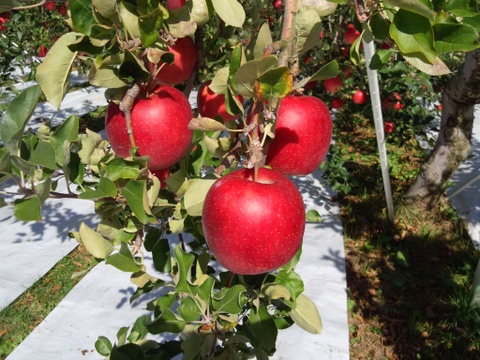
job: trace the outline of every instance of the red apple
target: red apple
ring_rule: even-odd
[[[324,80],[324,86],[327,91],[333,94],[341,90],[343,84],[343,80],[341,76],[339,75],[334,78],[332,78]]]
[[[343,107],[344,103],[344,101],[340,98],[336,98],[331,101],[331,107],[335,109],[339,109]]]
[[[348,44],[353,44],[358,37],[360,36],[360,32],[357,30],[356,29],[353,24],[349,24],[345,33],[345,43]]]
[[[161,186],[160,189],[162,190],[166,188],[167,186],[166,180],[170,175],[170,168],[166,168],[164,169],[160,169],[152,172],[160,181]]]
[[[332,121],[328,107],[322,101],[316,97],[310,96],[287,96],[281,100],[276,122],[275,137],[269,145],[267,152],[266,164],[286,175],[305,175],[314,171],[321,163],[328,151],[332,136]]]
[[[42,58],[45,57],[48,51],[46,47],[42,45],[43,46],[40,46],[38,53],[38,57]]]
[[[140,95],[134,102],[131,112],[132,127],[136,146],[138,147],[138,154],[142,156],[150,156],[148,166],[151,171],[168,168],[180,160],[186,153],[190,145],[193,134],[188,125],[193,115],[191,107],[186,97],[176,88],[164,85],[156,88],[153,94],[148,97],[144,94]],[[130,156],[130,143],[126,128],[125,116],[117,104],[111,102],[108,107],[106,117],[106,135],[113,149],[118,156],[125,157]]]
[[[7,24],[11,17],[9,12],[4,12],[0,13],[0,31],[6,30],[7,28],[7,26],[4,26],[4,25],[6,22]]]
[[[67,15],[68,11],[66,6],[64,5],[60,5],[59,7],[58,5],[57,12],[62,16],[63,16]]]
[[[398,101],[393,104],[393,108],[398,111],[399,109],[400,111],[403,107],[403,104],[399,101]]]
[[[167,0],[166,5],[165,5],[168,10],[175,10],[179,9],[185,5],[186,1],[187,0]]]
[[[356,90],[354,94],[352,96],[352,101],[356,104],[363,104],[366,102],[367,98],[367,97],[366,93],[362,90]]]
[[[281,7],[282,5],[282,0],[274,0],[273,3],[274,7],[277,9]]]
[[[225,95],[221,94],[217,94],[209,88],[211,81],[207,81],[200,86],[198,91],[197,98],[197,105],[200,115],[204,117],[208,117],[213,119],[218,116],[223,120],[221,121],[227,122],[231,120],[235,120],[238,116],[229,114],[226,108],[225,103]],[[237,95],[237,99],[241,102],[243,102],[243,97]]]
[[[251,275],[265,273],[281,267],[293,258],[301,246],[305,228],[305,213],[303,200],[301,194],[292,182],[279,172],[260,167],[256,181],[253,180],[254,169],[243,169],[235,171],[217,180],[207,193],[203,208],[202,217],[203,229],[206,242],[212,253],[221,265],[233,273]]]
[[[394,129],[394,124],[391,122],[386,121],[384,124],[384,131],[386,134],[390,134],[393,133]]]
[[[159,62],[158,66],[162,66],[156,77],[161,84],[175,85],[181,83],[188,79],[195,67],[197,60],[197,50],[192,38],[188,37],[183,38],[178,38],[173,46],[168,46],[168,51],[174,55],[174,59],[172,64],[163,63]]]
[[[47,1],[45,4],[46,11],[47,10],[51,11],[55,10],[56,6],[55,2],[51,1]]]

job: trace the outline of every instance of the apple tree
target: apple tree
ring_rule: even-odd
[[[381,68],[391,57],[400,56],[426,74],[439,75],[450,72],[440,55],[454,51],[467,52],[478,48],[478,10],[468,1],[386,0],[377,2],[305,0],[165,0],[69,0],[67,25],[71,28],[56,41],[37,70],[37,85],[25,90],[9,104],[1,119],[0,180],[17,182],[19,197],[14,201],[15,217],[25,221],[40,221],[42,204],[50,197],[92,199],[100,222],[94,230],[83,223],[72,236],[96,257],[130,274],[137,289],[130,301],[148,293],[162,293],[149,304],[152,315],[139,318],[132,328],[122,328],[115,343],[101,336],[96,343],[97,352],[108,357],[169,359],[181,353],[187,358],[267,358],[275,352],[277,332],[294,324],[316,335],[323,329],[316,305],[303,294],[304,286],[294,267],[299,260],[306,219],[316,220],[315,212],[305,212],[301,195],[286,175],[306,175],[318,168],[329,148],[333,125],[329,110],[320,98],[304,94],[309,85],[339,76],[339,64],[326,53],[315,67],[303,67],[300,59],[328,42],[321,33],[335,25],[335,37],[328,45],[332,51],[342,42],[337,35],[344,35],[352,63],[363,67],[361,42],[393,42],[397,47],[378,50],[372,67]],[[69,73],[79,65],[88,67],[88,83],[104,88],[109,102],[105,125],[106,138],[90,130],[79,132],[79,118],[73,114],[57,129],[44,125],[35,132],[24,131],[41,93],[58,109],[68,89]],[[158,343],[149,334],[177,333],[176,339]],[[0,11],[22,11],[18,0],[7,0]],[[187,97],[199,86],[197,108],[192,109]],[[145,251],[151,253],[155,272],[148,270],[143,260]],[[60,181],[67,185],[65,193],[56,190]]]

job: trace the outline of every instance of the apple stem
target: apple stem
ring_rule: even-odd
[[[279,66],[286,66],[290,68],[292,74],[297,75],[299,71],[298,68],[298,56],[295,45],[295,22],[297,11],[297,6],[298,0],[285,0],[284,7],[284,17],[282,30],[281,37],[281,42],[286,42],[286,45],[281,51],[278,58],[278,62]]]
[[[126,126],[127,132],[130,142],[131,149],[136,146],[133,132],[131,116],[131,111],[134,102],[140,91],[138,84],[134,84],[126,93],[119,105],[120,110],[124,113],[126,121]]]

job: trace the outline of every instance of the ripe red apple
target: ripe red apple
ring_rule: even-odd
[[[67,15],[68,11],[66,6],[64,5],[60,5],[59,7],[58,5],[57,12],[62,16],[63,16]]]
[[[156,88],[153,94],[148,97],[143,93],[134,102],[131,112],[132,127],[135,141],[139,155],[151,157],[147,167],[152,171],[168,168],[180,160],[186,153],[190,145],[193,134],[188,125],[193,115],[191,107],[186,97],[177,89],[170,86],[164,85]],[[117,104],[111,102],[108,107],[106,117],[106,135],[113,149],[118,156],[128,157],[130,153],[130,143],[126,128],[125,116]]]
[[[6,23],[8,23],[11,17],[9,12],[3,12],[1,13],[0,14],[0,31],[6,30],[7,28],[8,27],[3,25]]]
[[[393,104],[393,108],[398,111],[399,110],[401,110],[403,108],[403,104],[399,101],[397,101]]]
[[[341,76],[339,75],[334,78],[332,78],[324,80],[324,86],[327,91],[333,94],[341,90],[343,84],[343,80]]]
[[[45,46],[41,45],[43,46],[40,46],[38,53],[38,57],[42,58],[45,57],[48,51],[48,50]]]
[[[164,169],[160,169],[152,172],[160,181],[161,186],[160,189],[162,190],[166,188],[167,186],[166,180],[170,175],[170,168],[166,168]]]
[[[274,7],[277,9],[282,6],[282,0],[274,0],[273,3]]]
[[[347,29],[345,32],[345,38],[344,36],[345,42],[346,44],[350,44],[350,45],[354,43],[356,39],[360,36],[360,32],[357,30],[356,29],[353,24],[348,24]]]
[[[385,121],[384,126],[384,131],[386,134],[390,134],[394,132],[394,124],[391,122]]]
[[[254,169],[243,169],[235,171],[217,180],[207,193],[203,208],[202,217],[203,229],[207,245],[220,264],[233,273],[251,275],[264,273],[277,269],[291,260],[300,248],[305,228],[305,213],[303,200],[301,194],[292,182],[282,174],[271,169],[259,168],[257,180],[253,181]]]
[[[56,6],[55,2],[51,1],[47,1],[45,4],[46,11],[47,10],[51,11],[55,10]]]
[[[168,46],[168,51],[174,54],[174,59],[172,64],[163,63],[159,63],[158,66],[162,66],[156,77],[161,84],[175,85],[181,83],[188,79],[195,67],[197,60],[197,50],[192,38],[188,37],[183,38],[178,38],[173,46]]]
[[[314,171],[321,163],[328,151],[332,136],[332,121],[328,107],[322,101],[316,97],[310,96],[287,96],[281,100],[276,122],[275,137],[270,144],[267,151],[266,164],[286,175],[306,175]]]
[[[363,104],[366,102],[367,98],[367,97],[366,93],[362,90],[356,90],[354,94],[352,96],[352,101],[356,104]]]
[[[167,0],[166,4],[166,8],[169,10],[175,10],[179,9],[185,5],[186,1],[187,0]]]
[[[226,108],[225,103],[225,95],[221,94],[217,94],[209,88],[211,81],[207,81],[200,86],[198,91],[197,98],[197,105],[200,115],[204,117],[208,117],[213,119],[219,116],[225,123],[231,120],[235,120],[238,116],[229,114]],[[237,95],[237,99],[241,102],[243,102],[243,97]]]
[[[343,107],[344,103],[344,101],[340,98],[336,98],[331,101],[331,107],[335,109],[339,109]]]

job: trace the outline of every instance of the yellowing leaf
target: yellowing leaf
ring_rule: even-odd
[[[321,334],[323,327],[320,315],[316,306],[308,297],[301,293],[297,298],[296,303],[296,307],[292,310],[291,315],[292,318],[297,325],[306,331],[312,334]]]

